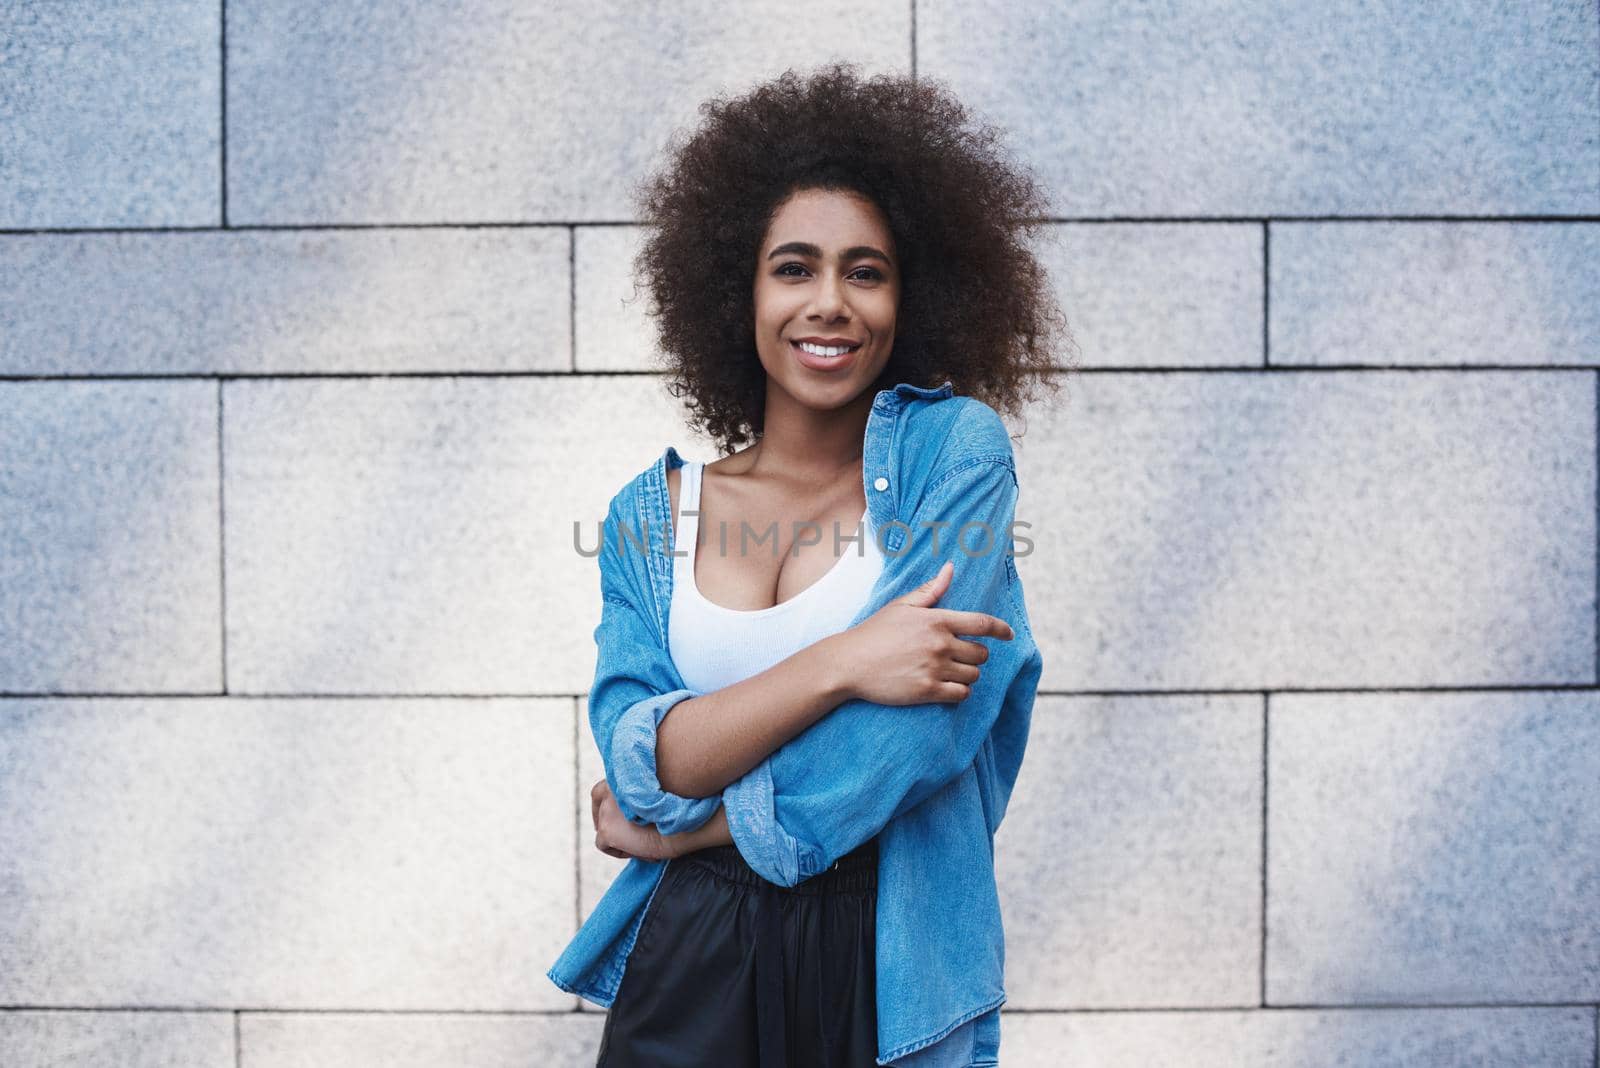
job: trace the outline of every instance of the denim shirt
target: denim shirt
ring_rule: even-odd
[[[863,483],[873,527],[882,537],[884,568],[852,627],[935,576],[945,560],[954,560],[953,574],[936,607],[997,615],[1012,627],[1013,639],[963,636],[988,648],[979,679],[962,702],[897,706],[850,698],[716,794],[696,799],[663,791],[655,764],[656,728],[675,703],[701,694],[684,686],[666,645],[674,559],[667,471],[685,462],[672,445],[610,501],[598,558],[603,614],[595,632],[598,664],[588,703],[590,726],[618,809],[627,819],[671,835],[698,828],[723,805],[734,844],[754,871],[775,884],[790,887],[820,872],[876,834],[880,839],[875,951],[878,1065],[887,1065],[949,1037],[967,1040],[963,1063],[996,1063],[999,1006],[1004,1002],[1004,937],[994,870],[993,841],[1020,770],[1042,663],[1010,549],[1018,487],[1010,438],[997,412],[974,397],[955,396],[950,381],[932,389],[902,383],[876,393],[864,437]],[[631,858],[546,975],[562,989],[609,1008],[667,862]],[[971,1022],[979,1038],[951,1034]]]

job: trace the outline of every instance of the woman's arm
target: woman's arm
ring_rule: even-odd
[[[723,804],[720,791],[855,694],[833,642],[826,638],[758,675],[708,695],[686,687],[665,645],[659,621],[639,605],[648,597],[649,574],[638,548],[624,554],[621,534],[634,507],[620,492],[610,502],[599,557],[603,615],[594,633],[597,649],[595,678],[587,699],[590,727],[619,810],[630,823],[655,826],[663,835],[673,836],[702,827]],[[664,718],[681,703],[695,706],[671,716],[672,727],[665,730]],[[666,741],[664,763],[658,754],[658,727]]]
[[[627,819],[621,812],[606,780],[602,779],[591,788],[591,807],[595,833],[595,846],[603,853],[621,859],[634,858],[649,861],[665,861],[717,845],[734,845],[724,810],[719,806],[714,815],[698,828],[669,835],[662,834],[655,825],[639,825]]]
[[[723,841],[723,831],[759,875],[789,887],[819,872],[971,767],[1016,687],[1006,741],[1017,746],[1025,736],[1042,661],[1026,624],[1020,596],[1013,600],[1006,589],[1015,579],[1003,543],[975,556],[967,556],[959,532],[981,523],[999,540],[1011,532],[1017,491],[1015,472],[1007,458],[990,454],[953,472],[930,495],[919,512],[906,558],[888,574],[890,598],[911,590],[932,569],[962,552],[940,604],[957,610],[1012,615],[1016,620],[1015,636],[989,648],[992,654],[966,700],[888,706],[852,697],[722,790],[720,807],[687,830],[678,830],[638,846],[647,854],[676,855]],[[1008,762],[1010,774],[1000,774],[992,757],[989,766],[996,803],[1003,812],[1021,752]],[[678,703],[701,699],[685,689],[669,699]],[[958,532],[955,538],[932,536],[930,531],[948,526]],[[810,647],[826,654],[828,638]],[[640,730],[647,742],[655,734]]]
[[[734,841],[728,826],[725,808],[719,807],[713,816],[702,826],[694,830],[663,837],[669,857],[677,857],[716,845],[733,845]]]
[[[844,668],[845,659],[836,652],[840,636],[836,634],[821,639],[762,672],[714,692],[681,700],[668,709],[656,727],[656,761],[658,780],[663,790],[686,797],[711,797],[748,772],[768,756],[854,695],[854,684]],[[762,710],[760,715],[750,715],[752,709]]]
[[[763,742],[747,734],[748,747],[727,764],[749,769],[706,797],[664,789],[657,764],[657,729],[673,706],[709,696],[684,686],[668,652],[658,619],[641,609],[649,580],[639,555],[622,556],[614,532],[634,510],[621,494],[613,499],[599,558],[604,611],[595,633],[598,649],[596,677],[587,703],[590,725],[620,811],[632,824],[653,825],[668,836],[700,828],[726,803],[733,817],[732,829],[742,853],[767,879],[790,885],[846,852],[970,765],[1000,711],[1005,675],[1024,669],[1016,657],[1032,657],[1035,675],[1039,664],[1033,644],[988,663],[977,691],[957,705],[945,701],[886,707],[855,695],[816,715],[810,703],[831,686],[784,668],[773,677],[794,680],[794,688],[769,691],[778,703],[794,701],[787,726],[768,704],[731,700],[734,687],[724,688],[722,712],[779,721],[772,735],[776,749],[748,764]],[[890,558],[874,600],[892,600],[934,577],[970,522],[982,523],[1003,540],[1012,529],[1016,482],[1009,437],[997,413],[975,401],[952,433],[964,454],[935,481],[914,512],[909,550]],[[1028,638],[1019,592],[1014,604],[1006,591],[1014,578],[1004,552],[992,551],[957,562],[941,606],[1017,619],[1018,638]],[[841,669],[824,654],[802,659],[821,672]],[[930,527],[956,531],[926,545]],[[673,756],[693,763],[692,750]]]
[[[1011,597],[1010,558],[999,548],[957,561],[941,606],[1016,619],[1015,640],[989,645],[991,655],[968,698],[957,703],[931,702],[910,706],[887,706],[860,699],[849,700],[722,792],[723,810],[742,856],[765,879],[789,887],[819,872],[972,767],[1003,711],[1009,712],[1005,743],[1015,748],[1024,740],[1042,660],[1025,622],[1020,595]],[[939,521],[957,533],[978,522],[1004,540],[1012,529],[1017,484],[1011,461],[997,448],[955,470],[931,492],[912,527],[910,550],[889,579],[890,598],[925,580],[956,554],[948,537],[934,550],[926,528]],[[1003,812],[1012,783],[995,776],[996,803]]]

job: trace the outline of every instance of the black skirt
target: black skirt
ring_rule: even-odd
[[[874,837],[827,869],[792,888],[772,884],[752,870],[732,844],[712,847],[670,861],[650,904],[605,1022],[596,1068],[874,1068],[876,1062],[875,919],[878,852]]]

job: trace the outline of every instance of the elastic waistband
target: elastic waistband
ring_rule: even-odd
[[[718,845],[699,850],[676,859],[676,863],[692,864],[709,870],[720,877],[742,885],[771,888],[781,893],[807,895],[875,890],[877,885],[878,841],[873,837],[836,861],[834,865],[792,887],[786,887],[771,883],[752,869],[734,845]]]

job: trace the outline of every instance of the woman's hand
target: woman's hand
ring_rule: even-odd
[[[960,702],[969,695],[989,654],[982,644],[957,638],[959,634],[1011,640],[1015,634],[1003,619],[986,613],[935,608],[935,604],[947,589],[955,562],[947,560],[935,577],[913,591],[890,602],[861,623],[827,640],[836,643],[852,696],[887,705]]]
[[[602,778],[591,788],[591,809],[595,832],[595,845],[603,853],[620,859],[667,860],[675,856],[675,848],[670,838],[661,834],[653,824],[641,825],[633,823],[623,815],[617,805],[606,780]]]

